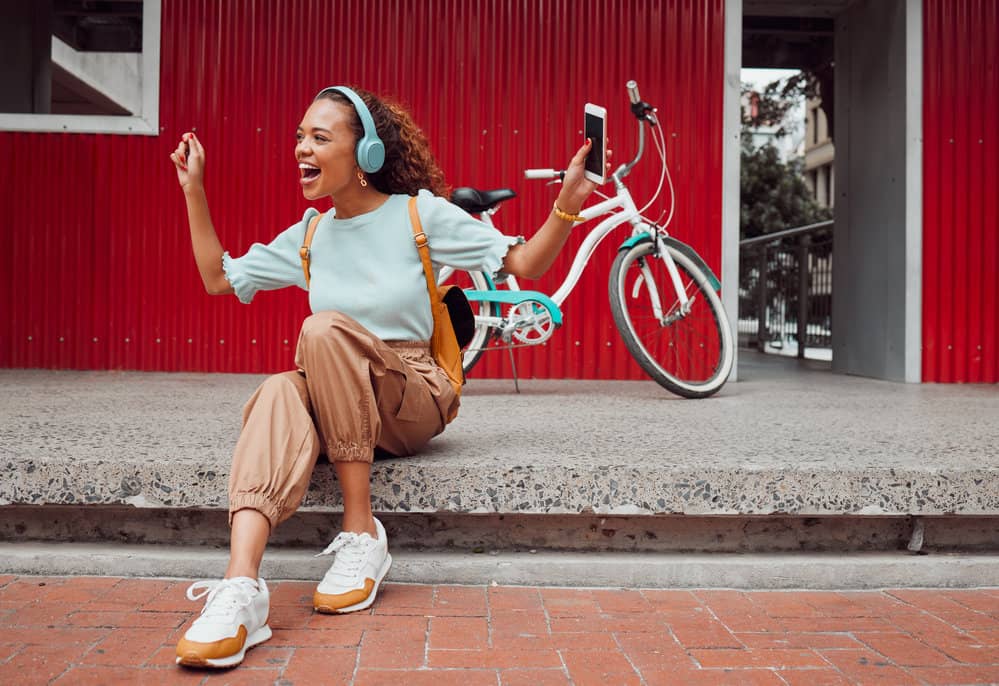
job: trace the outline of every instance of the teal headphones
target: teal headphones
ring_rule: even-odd
[[[358,94],[347,86],[335,86],[322,89],[315,99],[330,91],[339,92],[351,101],[359,117],[365,134],[358,140],[355,153],[357,162],[360,168],[367,173],[377,172],[383,165],[385,158],[385,147],[377,133],[374,121],[367,106]]]

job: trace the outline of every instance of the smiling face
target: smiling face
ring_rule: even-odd
[[[356,115],[350,106],[322,98],[312,103],[306,112],[298,129],[295,153],[300,170],[303,195],[311,201],[328,196],[336,197],[360,188],[357,176],[358,167],[355,160],[356,137],[350,126],[351,119]]]

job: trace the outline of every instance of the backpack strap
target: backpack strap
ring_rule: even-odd
[[[419,252],[424,271],[431,303],[431,309],[436,318],[441,301],[440,295],[433,272],[426,235],[423,231],[417,208],[417,199],[414,195],[409,201],[409,212],[414,239]]]
[[[315,216],[310,221],[304,239],[303,244],[300,249],[300,256],[307,289],[309,288],[311,275],[310,270],[311,245],[318,223],[323,215],[320,214]]]
[[[409,201],[409,212],[415,243],[419,252],[426,280],[433,320],[433,329],[430,340],[430,352],[438,367],[444,371],[456,397],[460,397],[464,380],[463,361],[461,347],[457,340],[450,312],[447,305],[443,301],[434,276],[429,251],[427,236],[423,231],[417,208],[417,197],[411,197]],[[446,422],[450,423],[457,415],[458,405],[453,403],[446,416]],[[445,290],[449,288],[462,294],[456,286],[447,286]],[[472,315],[469,307],[468,314]]]

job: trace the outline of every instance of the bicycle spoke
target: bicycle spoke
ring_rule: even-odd
[[[670,253],[678,270],[686,304],[681,300],[663,260],[651,257],[652,247],[639,245],[620,255],[614,265],[619,282],[611,281],[612,310],[630,351],[651,376],[671,390],[690,397],[704,396],[713,392],[725,381],[716,382],[723,371],[726,376],[731,360],[730,343],[723,344],[723,331],[718,323],[725,318],[715,292],[706,289],[706,278],[695,271],[690,262],[678,254]]]

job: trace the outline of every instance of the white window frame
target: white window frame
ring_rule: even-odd
[[[142,19],[141,96],[141,111],[133,115],[80,115],[0,113],[0,130],[9,131],[136,134],[141,135],[158,135],[160,48],[161,18],[161,0],[144,0]]]

